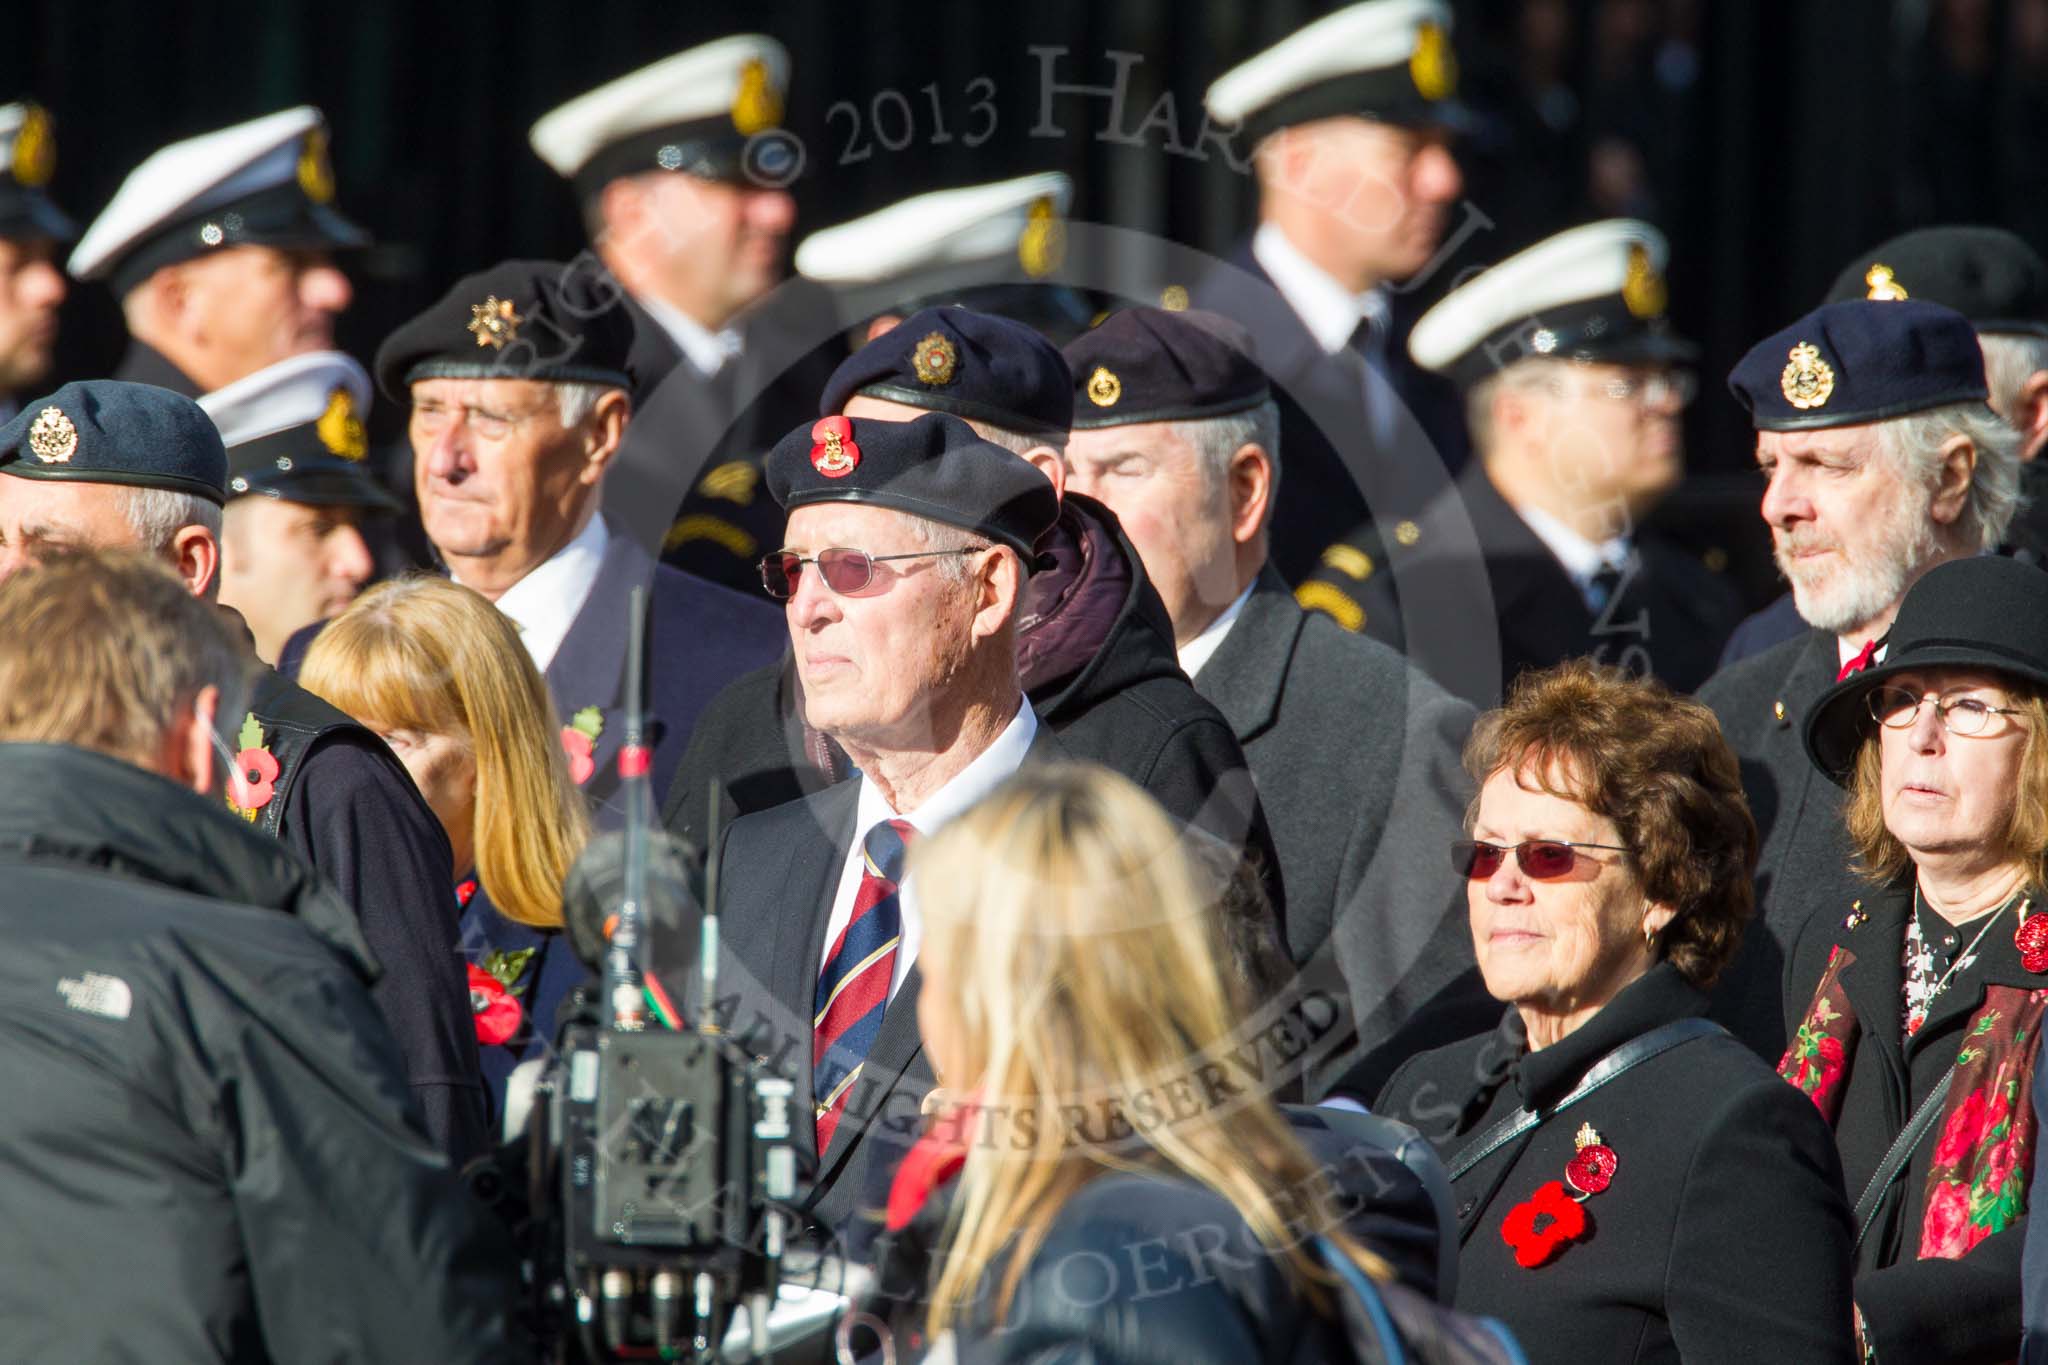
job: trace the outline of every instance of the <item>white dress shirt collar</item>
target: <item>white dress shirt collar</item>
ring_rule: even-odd
[[[1019,769],[1036,735],[1039,723],[1027,699],[1020,698],[1018,709],[1008,725],[982,753],[906,816],[921,837],[931,835],[979,801]],[[899,817],[875,785],[861,777],[854,831],[832,906],[819,964],[822,971],[840,934],[850,920],[862,868],[862,845],[874,825]],[[892,1000],[914,960],[921,942],[922,919],[917,907],[914,885],[906,882],[900,894],[901,931],[889,989]]]
[[[1203,668],[1223,642],[1256,586],[1256,582],[1246,587],[1220,615],[1192,640],[1178,649],[1178,660],[1183,673],[1192,680]]]
[[[594,513],[585,528],[562,548],[500,595],[495,604],[519,629],[521,639],[539,671],[547,669],[596,582],[609,537],[602,513]]]
[[[1370,316],[1384,323],[1389,308],[1384,290],[1374,289],[1354,295],[1299,250],[1276,224],[1268,222],[1256,229],[1251,244],[1252,255],[1325,353],[1334,355],[1348,346],[1361,321]]]
[[[656,297],[635,295],[635,299],[674,341],[693,367],[706,377],[714,376],[732,358],[740,353],[742,345],[738,332],[730,327],[714,333],[672,305]]]
[[[1625,569],[1630,551],[1629,541],[1620,535],[1596,544],[1559,519],[1531,504],[1513,508],[1583,592],[1602,568],[1612,568],[1618,572]]]

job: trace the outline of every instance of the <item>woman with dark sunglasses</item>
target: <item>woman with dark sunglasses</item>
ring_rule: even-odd
[[[1535,1362],[1851,1362],[1849,1210],[1833,1145],[1819,1116],[1755,1054],[1706,1018],[1706,989],[1735,951],[1752,908],[1757,838],[1734,759],[1710,710],[1650,683],[1575,662],[1522,678],[1505,706],[1481,718],[1465,755],[1480,792],[1450,860],[1465,879],[1475,956],[1487,989],[1509,1007],[1494,1032],[1416,1056],[1394,1074],[1375,1108],[1429,1136],[1448,1165],[1461,1242],[1457,1308],[1504,1320]]]

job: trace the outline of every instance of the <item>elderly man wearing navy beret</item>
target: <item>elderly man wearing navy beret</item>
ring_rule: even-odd
[[[871,1183],[870,1163],[896,1160],[916,1134],[919,1102],[934,1082],[917,1024],[919,920],[914,893],[900,884],[904,848],[959,815],[1027,761],[1067,755],[1049,727],[1041,725],[1018,680],[1017,630],[1035,543],[1057,516],[1057,498],[1044,476],[952,415],[932,413],[906,423],[829,416],[782,439],[767,458],[768,487],[788,514],[781,547],[761,563],[764,588],[783,603],[808,721],[851,756],[859,775],[803,799],[744,816],[730,826],[718,858],[728,963],[720,988],[736,1002],[725,1026],[797,1082],[799,1147],[816,1172],[802,1208],[823,1229],[843,1227]]]
[[[1989,551],[2000,543],[2017,505],[2019,436],[1991,408],[1979,338],[1967,319],[1946,307],[1917,300],[1863,300],[1826,304],[1756,345],[1732,371],[1728,383],[1757,428],[1756,459],[1765,480],[1761,509],[1805,632],[1720,671],[1699,690],[1742,762],[1749,801],[1763,839],[1756,876],[1758,917],[1716,991],[1716,1016],[1773,1060],[1784,1045],[1782,982],[1787,947],[1810,915],[1847,915],[1861,885],[1853,874],[1840,790],[1814,767],[1800,742],[1807,711],[1836,682],[1884,657],[1884,638],[1907,590],[1935,565]]]

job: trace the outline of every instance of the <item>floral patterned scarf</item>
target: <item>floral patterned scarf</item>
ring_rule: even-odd
[[[2008,1227],[2024,1213],[2035,1131],[2030,1094],[2040,1026],[2048,1009],[2048,989],[2031,990],[1993,984],[1965,1032],[1928,1176],[1917,1259],[1960,1258],[1985,1238]],[[1856,955],[1836,945],[1804,1018],[1778,1067],[1779,1074],[1811,1098],[1831,1127],[1839,1117],[1841,1077],[1862,1027],[1838,978]]]

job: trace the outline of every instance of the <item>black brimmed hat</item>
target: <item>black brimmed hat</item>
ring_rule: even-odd
[[[1804,734],[1808,754],[1824,774],[1841,786],[1849,783],[1862,741],[1877,726],[1867,710],[1867,694],[1901,672],[1932,668],[1982,669],[2021,681],[2048,692],[2048,573],[2016,560],[1994,556],[1979,556],[1938,565],[1926,573],[1906,594],[1884,643],[1884,662],[1855,673],[1820,696],[1807,717]]]
[[[510,260],[459,280],[442,298],[397,328],[378,349],[374,367],[379,389],[394,401],[405,397],[412,381],[431,378],[510,379],[593,383],[632,389],[628,359],[634,335],[633,323],[604,270],[586,257],[569,264],[543,260]]]
[[[201,397],[197,402],[219,429],[228,454],[228,497],[265,496],[310,505],[341,505],[394,513],[401,507],[364,466],[369,447],[365,419],[369,410],[369,378],[354,358],[339,352],[314,352],[288,358]]]
[[[1893,302],[1914,299],[1940,304],[1961,313],[1980,333],[2048,335],[2048,262],[2018,235],[2006,229],[1973,225],[1945,225],[1912,230],[1859,255],[1840,273],[1827,297],[1828,302],[1858,299]]]

